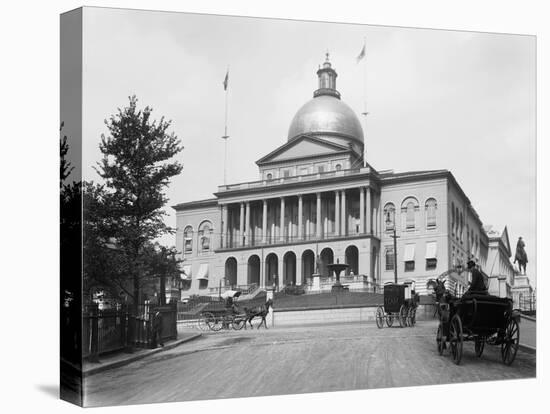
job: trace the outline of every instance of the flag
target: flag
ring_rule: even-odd
[[[227,70],[224,81],[223,80],[224,91],[227,90],[228,82],[229,71]]]
[[[365,57],[365,53],[366,45],[364,44],[359,55],[357,56],[356,61],[358,63]]]

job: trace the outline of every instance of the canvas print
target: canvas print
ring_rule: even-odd
[[[61,15],[61,183],[61,398],[85,406],[95,406],[250,397],[534,378],[536,374],[536,303],[535,36],[507,34],[85,7]]]

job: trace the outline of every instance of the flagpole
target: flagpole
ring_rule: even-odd
[[[363,90],[364,110],[362,114],[364,117],[364,141],[366,144],[367,126],[367,116],[369,113],[367,110],[367,100],[366,96],[367,84],[367,69],[365,56],[361,59],[365,61],[363,62],[364,72],[364,86]],[[363,150],[363,164],[366,168],[367,163],[366,158],[365,144]],[[366,49],[366,38],[365,36],[364,41],[363,51],[367,50]]]
[[[227,183],[226,173],[227,159],[227,140],[229,137],[227,132],[228,126],[227,128],[228,118],[228,80],[229,66],[226,73],[226,77],[224,82],[225,98],[225,113],[224,130],[224,134],[221,139],[224,139],[224,185],[228,184]]]

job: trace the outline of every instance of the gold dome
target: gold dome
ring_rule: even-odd
[[[330,94],[322,94],[312,99],[303,105],[298,111],[291,122],[288,134],[288,139],[290,140],[302,134],[310,134],[328,137],[350,139],[362,146],[364,141],[363,129],[354,111],[337,97]]]

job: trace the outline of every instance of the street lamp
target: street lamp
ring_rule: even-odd
[[[396,235],[395,216],[395,212],[393,212],[393,233],[394,234],[389,237],[393,238],[394,243],[394,281],[397,285],[398,282],[397,267],[397,245],[396,241],[399,236]],[[390,215],[390,211],[386,216],[386,228],[390,228],[389,227],[392,223],[392,221]]]

